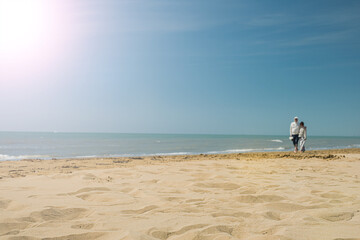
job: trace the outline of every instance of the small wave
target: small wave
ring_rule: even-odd
[[[47,155],[21,155],[15,156],[0,154],[0,161],[9,160],[13,160],[30,159],[47,159],[51,157]]]
[[[222,151],[214,151],[206,152],[209,154],[216,154],[236,153],[253,152],[270,151],[278,151],[285,150],[285,148],[281,147],[277,148],[270,148],[252,149],[233,149]]]
[[[283,141],[278,139],[274,139],[269,141],[274,142],[283,143]]]
[[[160,153],[150,154],[151,155],[156,156],[160,156],[175,155],[188,155],[193,153],[187,152],[173,152],[171,153]]]
[[[323,147],[311,147],[311,146],[306,149],[310,150],[324,150],[339,149],[343,149],[356,148],[360,148],[360,144],[351,144],[353,145],[339,146]]]
[[[195,154],[197,153],[187,152],[171,152],[169,153],[147,153],[129,154],[112,154],[108,155],[96,156],[97,157],[138,157],[155,156],[165,156],[182,155],[188,155]]]
[[[69,156],[70,157],[64,157],[67,158],[96,158],[101,156],[93,155],[83,155],[81,156],[77,156],[73,157]]]

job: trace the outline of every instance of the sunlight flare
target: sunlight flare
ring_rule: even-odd
[[[49,62],[52,62],[58,58],[64,47],[65,40],[70,34],[70,27],[68,15],[64,10],[64,2],[56,1],[34,0],[0,0],[0,63],[2,68],[0,71],[1,76],[7,76],[15,74],[19,74],[19,72],[28,73],[32,73],[37,70],[42,71],[47,68]]]

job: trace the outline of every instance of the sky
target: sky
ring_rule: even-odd
[[[295,115],[308,126],[308,135],[360,136],[360,2],[348,0],[275,1],[153,0],[0,0],[0,131],[114,132],[137,133],[257,134],[289,135],[289,125]]]

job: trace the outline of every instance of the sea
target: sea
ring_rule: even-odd
[[[262,136],[258,135],[228,135],[184,134],[138,134],[116,133],[71,133],[49,132],[0,132],[0,161],[9,160],[34,159],[88,158],[95,157],[132,157],[158,155],[176,155],[234,153],[271,151],[292,151],[292,143],[287,136],[267,135]],[[340,137],[318,136],[309,136],[306,145],[307,150],[331,149],[346,148],[360,148],[360,137]]]

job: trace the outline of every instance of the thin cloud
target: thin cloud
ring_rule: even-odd
[[[347,62],[343,63],[338,63],[330,64],[320,65],[302,66],[291,67],[285,68],[288,70],[311,70],[322,69],[326,69],[338,67],[344,67],[359,66],[360,64],[360,62]]]
[[[297,47],[313,45],[326,44],[331,44],[341,42],[347,39],[349,39],[357,32],[353,30],[347,30],[345,31],[341,31],[326,33],[310,35],[311,36],[304,36],[304,37],[292,40],[286,40],[288,41],[282,43],[281,45],[284,46]]]

